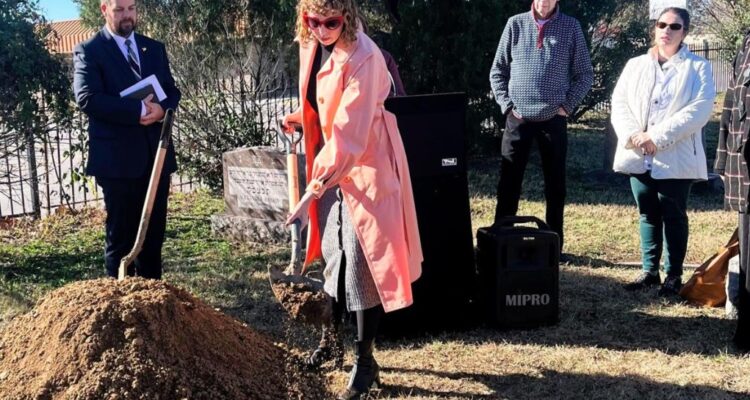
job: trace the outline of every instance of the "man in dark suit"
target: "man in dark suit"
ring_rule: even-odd
[[[181,95],[171,74],[164,44],[135,33],[137,14],[135,0],[101,0],[101,8],[106,24],[93,38],[77,46],[74,51],[74,90],[78,106],[89,118],[89,149],[86,173],[94,177],[102,189],[107,213],[106,226],[105,262],[108,275],[116,278],[121,258],[129,252],[135,240],[159,137],[165,110],[177,107]],[[170,184],[169,175],[177,169],[174,150],[170,144],[142,252],[128,270],[128,274],[160,280],[162,272],[161,252],[166,224],[167,202]],[[120,91],[153,74],[157,77],[167,96],[165,100],[159,102],[152,95],[142,100],[120,98]]]

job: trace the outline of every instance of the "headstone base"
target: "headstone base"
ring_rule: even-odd
[[[222,237],[235,241],[247,241],[256,243],[271,244],[287,244],[291,241],[290,232],[283,222],[223,214],[211,215],[211,227],[213,233]]]

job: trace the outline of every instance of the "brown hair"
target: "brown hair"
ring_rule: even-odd
[[[653,29],[650,29],[650,35],[652,43],[656,45],[655,25],[662,16],[670,12],[675,14],[682,20],[683,30],[684,35],[683,39],[680,43],[680,47],[684,42],[684,37],[686,37],[689,32],[690,26],[690,15],[688,11],[684,9],[676,7],[667,7],[661,11],[658,18],[654,22]]]
[[[344,17],[344,22],[342,32],[340,38],[350,43],[356,41],[356,36],[358,23],[357,22],[360,18],[358,10],[354,0],[300,0],[297,6],[297,11],[296,34],[300,41],[304,43],[314,39],[310,29],[304,22],[303,15],[310,12],[324,15],[329,14],[333,11],[339,11]]]

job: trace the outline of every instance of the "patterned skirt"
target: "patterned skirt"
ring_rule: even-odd
[[[318,209],[319,227],[321,234],[322,252],[325,263],[325,268],[323,274],[325,279],[324,290],[337,301],[341,303],[340,295],[344,296],[347,309],[351,312],[368,309],[376,306],[381,303],[372,275],[355,232],[351,217],[342,197],[342,193],[339,187],[335,186],[326,191],[318,202]]]

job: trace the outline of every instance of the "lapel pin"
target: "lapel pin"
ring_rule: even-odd
[[[147,50],[147,48],[146,47],[142,47],[142,52],[144,52],[144,54]]]

